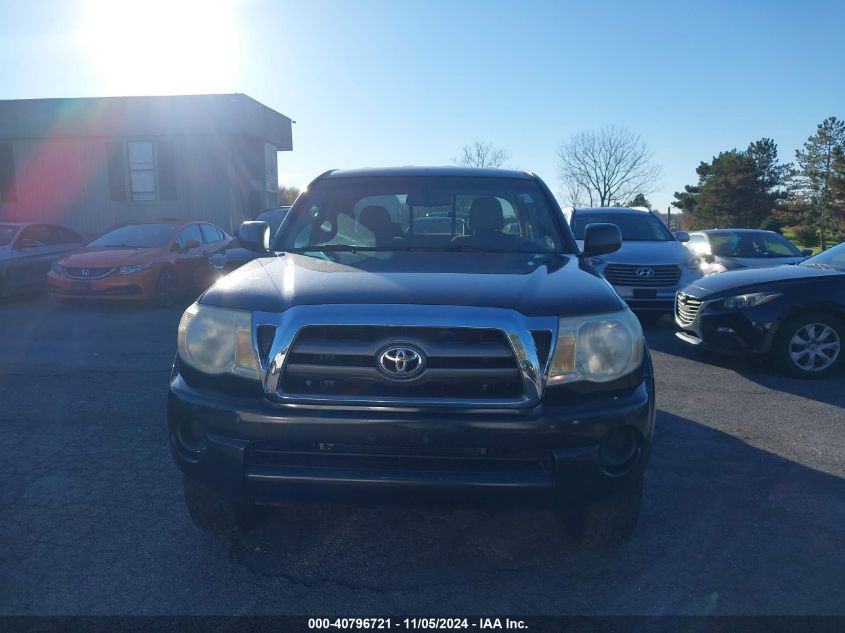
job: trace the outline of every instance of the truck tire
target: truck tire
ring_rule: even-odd
[[[183,475],[183,487],[186,507],[193,522],[199,529],[214,536],[221,537],[235,537],[240,531],[257,526],[259,516],[258,509],[255,504],[231,501],[216,494],[203,485],[188,478]]]
[[[821,312],[808,312],[791,318],[782,324],[775,335],[771,352],[773,360],[786,373],[799,378],[819,378],[830,374],[841,365],[845,356],[845,325],[841,319],[832,314]]]
[[[626,489],[601,500],[580,508],[571,514],[569,518],[570,532],[577,542],[590,547],[601,548],[618,546],[628,541],[635,531],[639,517],[643,488],[643,477],[641,473]]]

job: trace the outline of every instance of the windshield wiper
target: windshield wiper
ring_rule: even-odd
[[[813,262],[814,263],[802,263],[801,265],[809,267],[815,267],[823,269],[838,270],[842,270],[838,267],[826,264]]]

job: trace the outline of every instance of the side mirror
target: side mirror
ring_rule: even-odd
[[[681,242],[685,243],[690,241],[690,236],[688,232],[682,231],[676,231],[674,234],[676,239]]]
[[[189,251],[200,246],[200,243],[196,240],[192,239],[188,239],[185,243],[183,248],[185,252]]]
[[[597,223],[587,225],[585,229],[583,252],[584,256],[589,257],[593,257],[617,251],[621,246],[622,242],[621,233],[617,225],[608,223]]]
[[[811,249],[802,249],[802,255],[806,257],[809,257],[813,255],[813,250]]]
[[[715,256],[712,254],[707,253],[709,254],[706,254],[702,255],[702,258],[706,263],[711,264],[715,262]]]
[[[238,229],[238,238],[244,248],[260,253],[265,253],[269,251],[270,229],[268,223],[263,221],[244,221]]]

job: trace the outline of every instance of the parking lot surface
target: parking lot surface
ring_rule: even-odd
[[[646,327],[656,366],[659,417],[639,528],[631,543],[613,551],[591,551],[568,542],[552,514],[415,508],[304,507],[291,514],[274,513],[266,524],[234,543],[218,542],[194,529],[183,506],[180,478],[167,449],[165,393],[181,306],[168,310],[116,305],[61,305],[40,296],[0,303],[0,614],[357,614],[362,615],[511,614],[845,614],[845,374],[818,381],[801,381],[772,374],[764,363],[711,356],[675,340],[668,319]]]

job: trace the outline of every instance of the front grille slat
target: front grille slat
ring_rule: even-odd
[[[674,265],[637,265],[609,264],[603,271],[604,276],[612,285],[646,287],[668,287],[676,285],[680,278],[681,272],[679,267]],[[639,276],[636,271],[644,269],[654,271],[651,276]]]
[[[112,268],[95,268],[73,267],[66,267],[65,272],[69,278],[84,280],[88,280],[101,278],[109,275],[114,269]]]
[[[524,395],[522,377],[510,344],[504,332],[489,328],[333,325],[329,326],[305,326],[299,331],[290,347],[280,382],[279,393],[284,396],[320,396],[370,398],[461,400],[466,399],[500,401],[519,399]],[[391,379],[378,364],[379,352],[394,343],[414,345],[425,354],[425,369],[418,377],[405,381]]]
[[[681,325],[688,326],[694,322],[702,306],[702,300],[687,294],[677,293],[675,303],[675,312],[677,320]]]

